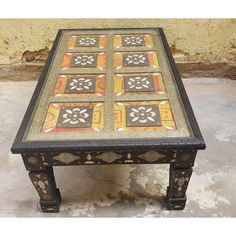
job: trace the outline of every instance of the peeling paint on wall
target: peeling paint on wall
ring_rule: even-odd
[[[23,62],[25,52],[39,53],[40,52],[44,53],[45,48],[50,48],[57,32],[59,28],[114,27],[163,27],[167,36],[168,41],[178,62],[222,62],[235,63],[236,59],[236,19],[2,19],[0,22],[0,36],[2,40],[0,42],[0,65],[9,65]]]
[[[105,28],[112,27],[163,27],[169,44],[182,77],[200,76],[203,77],[236,78],[236,19],[0,19],[0,52],[0,79],[19,80],[38,79],[49,52],[57,32],[61,28],[86,28],[101,27]],[[30,66],[33,66],[33,75],[31,78]]]
[[[46,47],[47,48],[36,51],[32,51],[26,50],[22,55],[22,59],[21,57],[22,62],[29,63],[27,62],[40,63],[45,63],[45,62],[47,58],[49,53],[49,49]]]

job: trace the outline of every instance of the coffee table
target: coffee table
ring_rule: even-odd
[[[180,77],[178,73],[162,28],[146,28],[118,29],[110,28],[108,29],[65,29],[59,30],[43,71],[35,90],[11,150],[15,153],[20,153],[22,157],[30,178],[40,197],[40,204],[43,212],[58,212],[61,199],[59,190],[56,186],[52,166],[87,165],[116,164],[170,164],[169,186],[167,190],[167,209],[184,209],[186,201],[186,192],[191,175],[197,151],[206,147]]]

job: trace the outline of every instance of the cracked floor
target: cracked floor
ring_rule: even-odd
[[[37,81],[10,82],[10,81],[0,82],[0,156],[1,160],[0,171],[0,217],[236,217],[236,192],[234,187],[236,183],[236,175],[235,171],[236,163],[235,155],[236,151],[236,81],[213,78],[191,78],[183,80],[208,148],[204,151],[199,151],[193,173],[187,193],[188,201],[184,211],[166,211],[164,198],[168,181],[168,165],[122,165],[59,167],[54,168],[56,180],[63,199],[59,213],[53,214],[45,214],[41,212],[38,202],[38,196],[29,179],[20,156],[11,154],[10,148]]]

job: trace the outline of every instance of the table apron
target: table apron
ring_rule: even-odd
[[[109,164],[163,164],[174,163],[178,166],[193,166],[197,150],[153,150],[131,151],[121,151],[89,152],[62,152],[52,153],[54,152],[46,153],[28,153],[22,154],[22,157],[27,170],[41,170],[46,168],[49,166],[61,166],[84,165],[91,165],[98,164],[96,165]]]

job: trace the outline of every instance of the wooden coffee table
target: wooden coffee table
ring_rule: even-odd
[[[180,77],[178,73],[164,34],[162,28],[140,28],[138,29],[71,29],[59,30],[51,51],[24,118],[12,147],[12,152],[21,154],[30,178],[40,197],[40,204],[43,212],[58,212],[61,199],[60,193],[56,186],[52,166],[87,165],[116,164],[165,164],[170,163],[170,171],[169,186],[167,190],[167,209],[184,209],[186,201],[186,191],[191,175],[197,150],[205,148],[205,144],[197,123]]]

